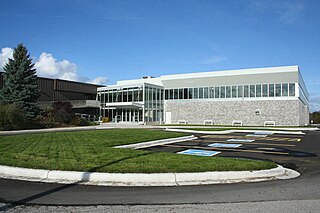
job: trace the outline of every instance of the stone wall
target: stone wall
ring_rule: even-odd
[[[171,100],[165,101],[165,112],[171,112],[171,123],[176,124],[180,120],[184,120],[191,124],[203,124],[205,120],[213,120],[214,124],[221,125],[232,125],[233,120],[241,120],[244,126],[263,126],[265,121],[274,121],[277,126],[295,126],[304,125],[305,120],[307,119],[304,107],[300,100],[226,100],[222,101],[218,100],[203,99],[201,100]],[[259,115],[255,112],[260,109],[261,114]]]

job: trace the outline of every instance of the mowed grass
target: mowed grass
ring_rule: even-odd
[[[8,136],[0,136],[0,165],[4,165],[31,168],[55,170],[85,171],[94,172],[135,173],[182,172],[226,171],[253,170],[267,169],[276,167],[276,164],[272,162],[238,159],[215,157],[203,157],[182,155],[171,153],[150,152],[150,151],[113,148],[113,146],[160,139],[184,136],[187,134],[182,133],[168,132],[157,130],[135,129],[114,129],[110,130],[81,131],[77,132],[62,132]]]

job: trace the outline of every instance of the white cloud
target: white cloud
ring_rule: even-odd
[[[1,49],[0,58],[0,71],[4,71],[3,68],[6,63],[7,63],[9,58],[13,58],[13,49],[8,47],[3,48]]]
[[[202,61],[201,64],[212,64],[228,60],[229,58],[222,56],[213,56],[207,59]]]
[[[92,80],[87,79],[86,77],[80,76],[77,72],[77,65],[67,60],[58,61],[53,55],[49,53],[45,52],[41,53],[39,58],[34,58],[33,60],[35,64],[35,68],[37,71],[37,75],[41,77],[45,77],[62,79],[75,81],[79,81],[96,84],[104,84],[108,81],[108,77],[98,77]],[[13,58],[13,49],[7,47],[2,49],[0,55],[0,71],[3,71],[3,66],[8,62],[8,58]]]

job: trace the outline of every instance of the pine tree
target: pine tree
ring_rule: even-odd
[[[18,44],[14,51],[13,55],[13,59],[9,59],[8,63],[4,65],[4,70],[6,73],[4,78],[5,84],[2,90],[0,90],[0,100],[7,104],[14,104],[21,108],[25,113],[27,120],[33,120],[38,115],[40,111],[37,102],[39,95],[39,91],[38,91],[36,71],[26,48],[23,44]]]

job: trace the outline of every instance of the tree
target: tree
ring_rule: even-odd
[[[37,82],[36,70],[33,68],[34,66],[26,48],[23,44],[18,44],[14,51],[13,55],[13,59],[9,59],[8,63],[4,65],[4,70],[6,73],[4,79],[5,83],[3,88],[0,92],[0,101],[1,101],[7,104],[14,104],[21,108],[25,112],[26,118],[30,121],[37,117],[40,111],[37,101],[39,97],[39,94]]]

